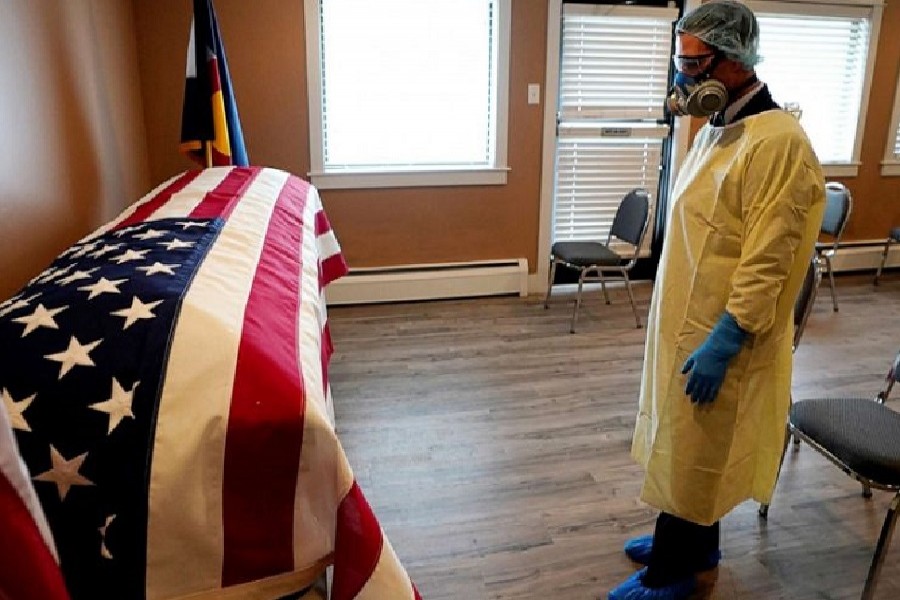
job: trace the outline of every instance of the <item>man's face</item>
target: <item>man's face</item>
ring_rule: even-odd
[[[684,33],[680,33],[676,35],[675,54],[674,60],[676,69],[685,75],[692,77],[698,76],[707,68],[715,56],[714,49],[698,38],[690,34]]]

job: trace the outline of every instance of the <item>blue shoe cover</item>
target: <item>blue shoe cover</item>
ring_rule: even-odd
[[[666,587],[658,588],[648,588],[643,585],[642,579],[648,569],[644,568],[636,572],[608,594],[607,600],[687,600],[693,592],[696,586],[696,582],[693,576]]]
[[[624,546],[625,554],[633,561],[640,564],[645,565],[649,564],[653,538],[652,534],[638,536],[627,541]],[[715,550],[702,559],[695,568],[695,571],[705,571],[716,567],[721,559],[721,551]]]

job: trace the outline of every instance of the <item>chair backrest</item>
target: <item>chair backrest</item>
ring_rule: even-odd
[[[835,244],[838,243],[848,220],[852,209],[852,197],[850,191],[844,184],[837,182],[828,182],[825,189],[826,197],[826,205],[820,232],[835,237]]]
[[[645,189],[636,188],[627,193],[618,208],[614,218],[608,239],[614,236],[637,247],[641,245],[649,220],[649,194]]]
[[[818,267],[818,263],[814,256],[809,262],[804,280],[794,305],[794,332],[792,345],[792,349],[796,350],[801,338],[816,298],[817,290],[821,280],[821,271]]]

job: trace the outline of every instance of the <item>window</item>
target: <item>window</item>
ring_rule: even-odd
[[[307,67],[310,111],[311,179],[318,188],[339,188],[501,184],[506,182],[506,126],[510,0],[306,0]]]
[[[898,81],[891,121],[891,126],[886,144],[885,155],[882,164],[882,176],[895,176],[900,175],[900,81]]]
[[[862,133],[882,7],[849,2],[842,5],[828,4],[773,2],[747,2],[755,10],[760,26],[760,53],[764,60],[756,67],[760,78],[767,83],[775,100],[781,104],[797,104],[801,113],[801,121],[828,176],[856,176],[859,162]]]
[[[662,120],[672,48],[672,26],[678,14],[676,9],[654,7],[563,4],[559,85],[559,120],[557,138],[552,241],[605,240],[621,200],[634,187],[644,187],[655,204],[658,189],[663,142],[669,135],[669,128]],[[641,254],[648,255],[651,236],[647,235]]]

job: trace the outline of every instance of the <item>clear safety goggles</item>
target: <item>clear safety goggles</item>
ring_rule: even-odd
[[[673,55],[673,61],[677,70],[683,73],[691,74],[700,72],[706,61],[711,58],[715,57],[715,53],[705,53],[707,54],[695,55]]]

